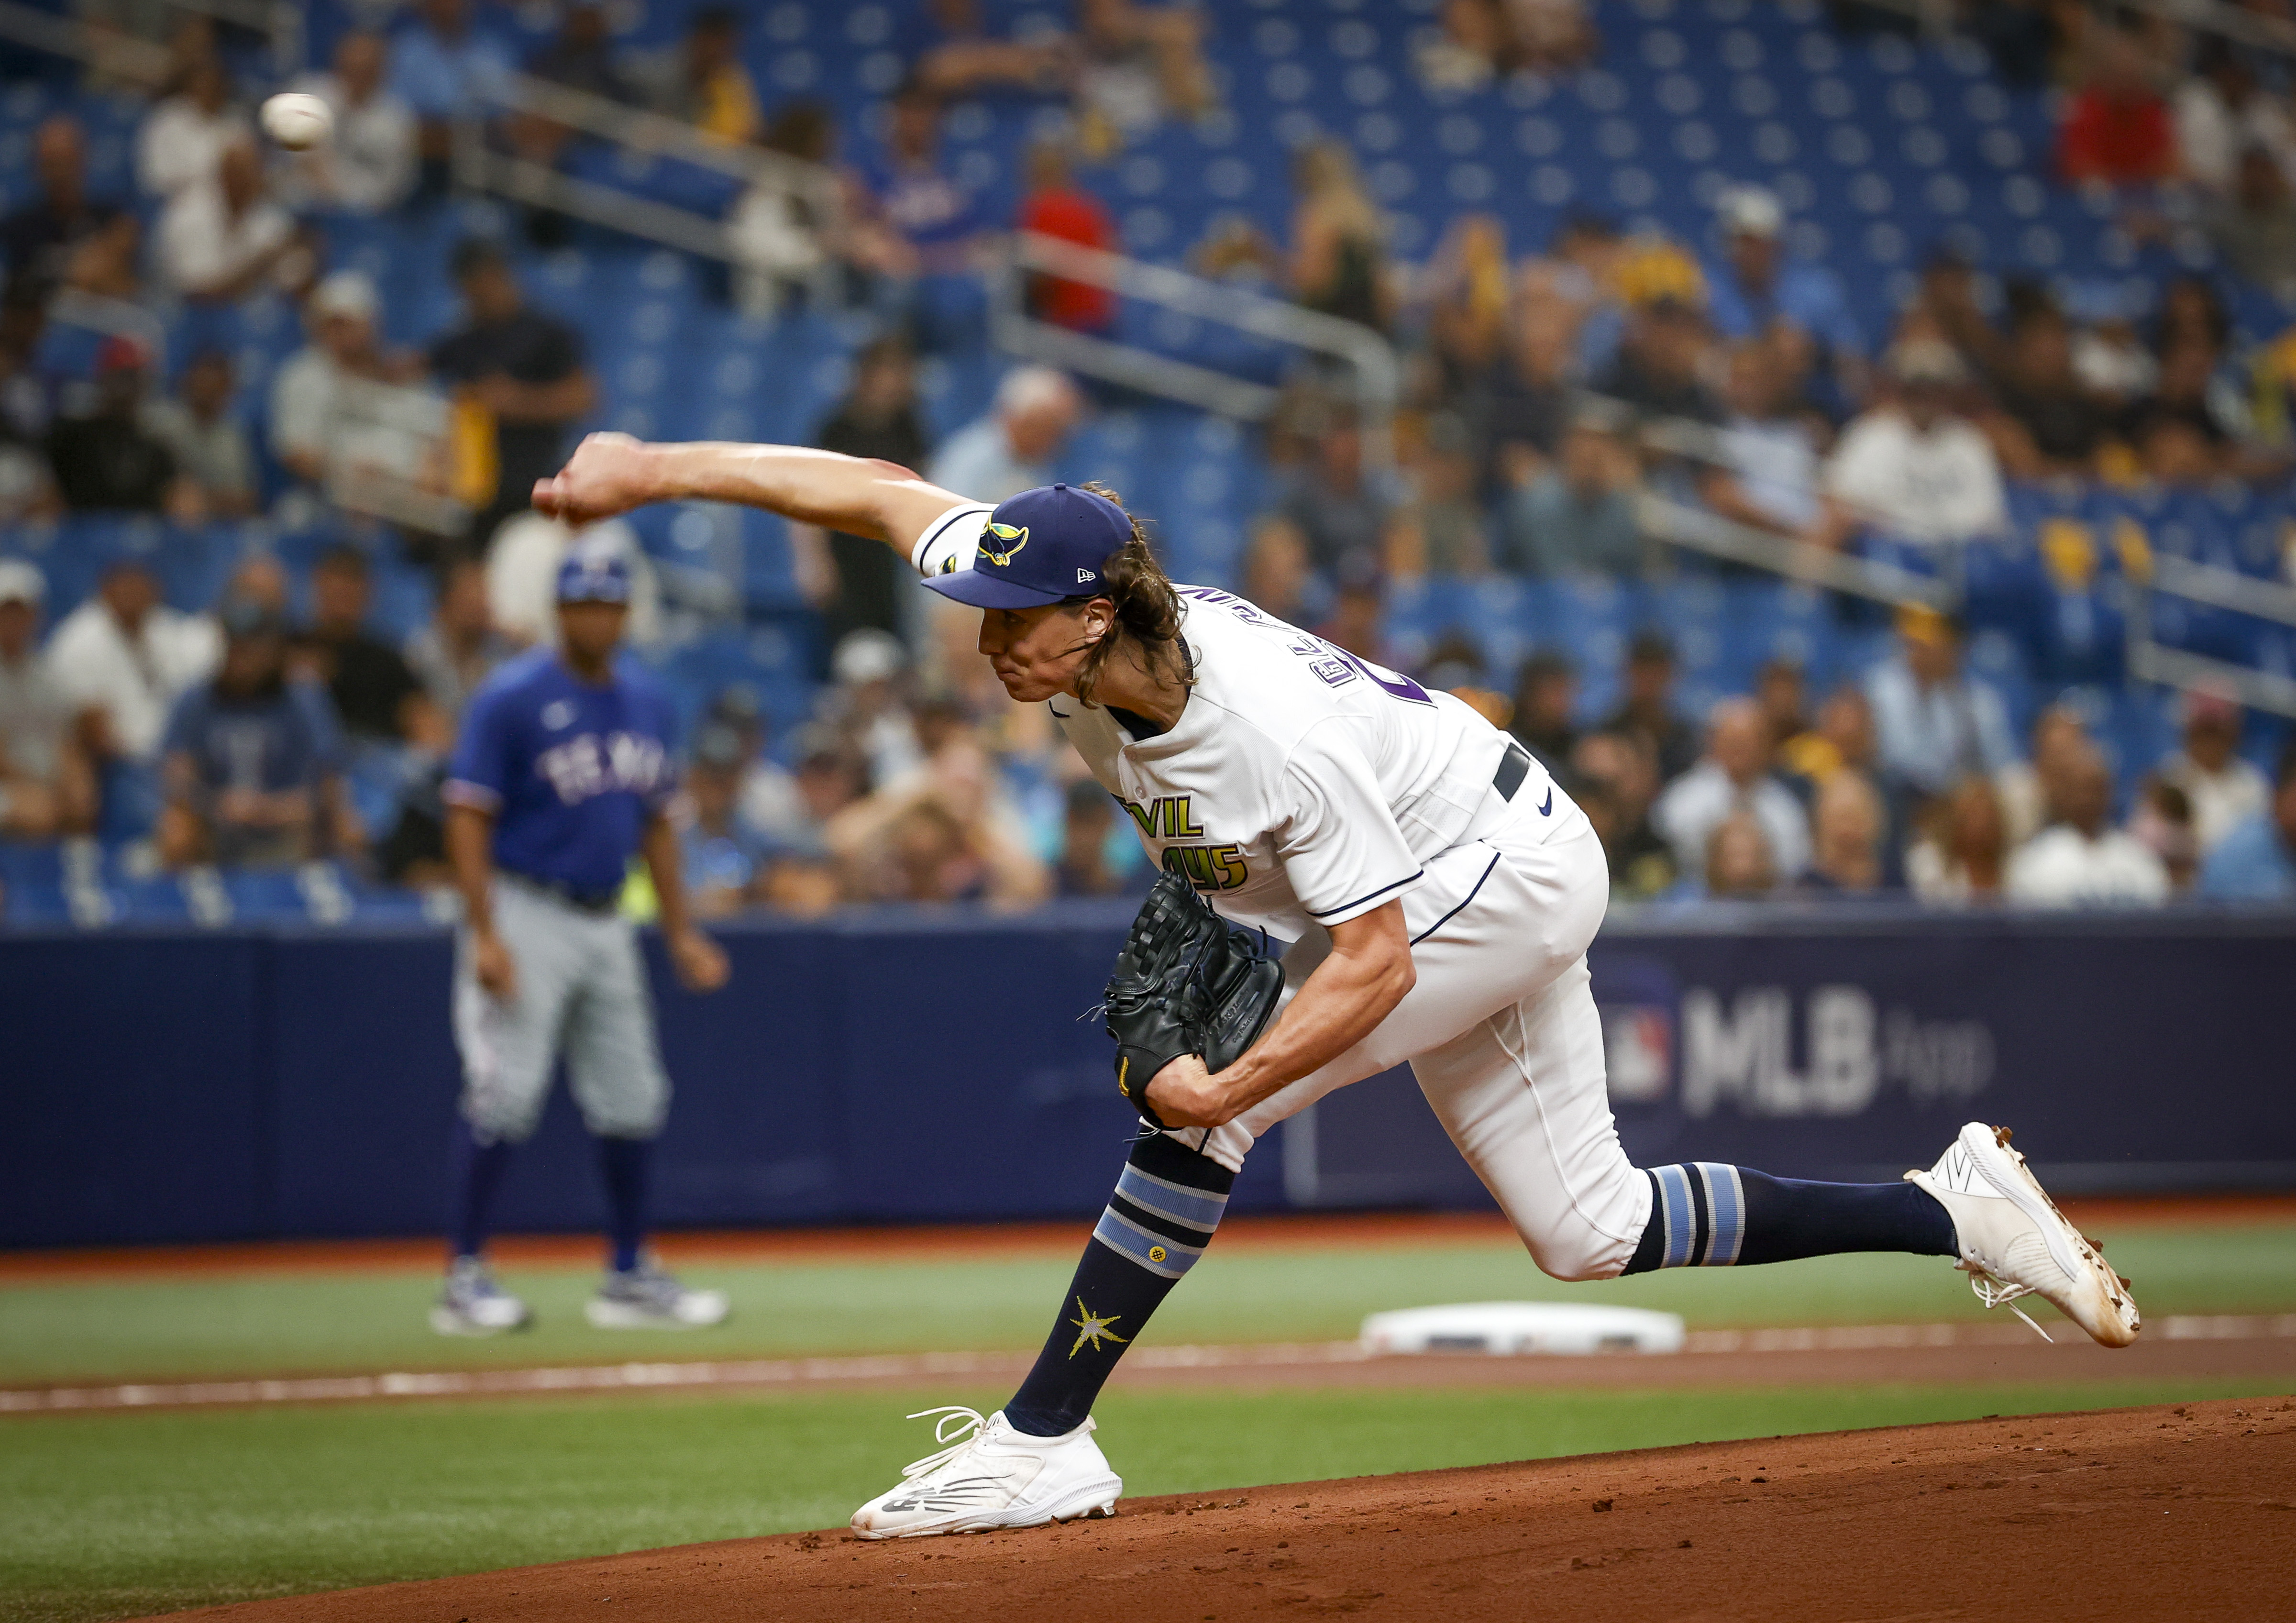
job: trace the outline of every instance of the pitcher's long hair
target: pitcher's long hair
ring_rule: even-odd
[[[1076,694],[1087,707],[1094,704],[1093,693],[1111,659],[1128,642],[1137,647],[1144,668],[1159,678],[1190,686],[1195,678],[1181,636],[1181,613],[1175,588],[1152,553],[1142,520],[1126,509],[1132,530],[1128,540],[1103,566],[1101,589],[1090,595],[1108,597],[1115,608],[1115,626],[1089,651],[1076,680]],[[1095,482],[1078,487],[1122,507],[1121,498],[1115,490]]]

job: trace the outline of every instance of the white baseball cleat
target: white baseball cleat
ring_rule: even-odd
[[[1975,1294],[1989,1309],[2036,1293],[2055,1306],[2102,1345],[2118,1348],[2133,1343],[2142,1323],[2128,1283],[2104,1262],[2101,1249],[2065,1219],[2010,1143],[2010,1130],[1974,1122],[1965,1125],[1932,1169],[1904,1176],[1943,1203],[1954,1223],[1962,1269],[1969,1274]],[[2020,1308],[2011,1308],[2046,1340],[2048,1335]]]
[[[1017,1432],[1000,1411],[986,1419],[969,1408],[955,1406],[913,1414],[911,1420],[937,1415],[936,1441],[950,1445],[905,1467],[903,1483],[857,1510],[850,1525],[860,1537],[873,1540],[1032,1527],[1092,1515],[1111,1516],[1123,1486],[1090,1436],[1095,1425],[1090,1418],[1061,1437],[1041,1438]]]
[[[440,1298],[429,1313],[431,1327],[441,1335],[484,1336],[526,1328],[531,1324],[531,1315],[524,1301],[500,1287],[480,1258],[465,1256],[454,1259]]]
[[[711,1326],[723,1323],[729,1315],[731,1302],[724,1291],[687,1288],[648,1258],[629,1272],[609,1271],[594,1296],[585,1305],[585,1316],[593,1327],[613,1329],[684,1329]]]

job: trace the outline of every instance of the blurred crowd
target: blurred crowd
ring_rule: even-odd
[[[183,22],[135,146],[136,199],[92,193],[84,131],[60,114],[32,142],[37,194],[0,223],[0,521],[102,512],[199,520],[328,512],[342,528],[300,587],[271,555],[250,553],[206,613],[169,609],[149,562],[116,561],[88,600],[51,617],[38,567],[0,561],[0,836],[37,840],[127,828],[167,866],[341,859],[396,882],[439,883],[438,777],[464,701],[496,661],[552,634],[547,583],[569,537],[525,505],[601,399],[578,331],[530,304],[504,242],[472,238],[453,255],[460,314],[417,348],[393,348],[377,282],[329,264],[326,221],[430,208],[452,193],[455,124],[478,108],[496,149],[562,168],[584,137],[499,94],[511,71],[832,170],[838,206],[824,209],[804,169],[748,188],[726,216],[741,258],[726,296],[761,314],[817,299],[878,319],[813,444],[901,463],[964,495],[992,501],[1050,480],[1095,398],[1055,371],[1010,371],[986,414],[934,443],[919,408],[916,356],[941,342],[935,306],[1013,228],[1120,252],[1111,209],[1077,174],[1162,120],[1219,116],[1200,11],[1137,0],[1079,0],[1067,25],[999,32],[972,0],[931,0],[906,27],[882,128],[852,141],[821,103],[767,103],[744,61],[744,11],[704,7],[669,48],[618,48],[605,7],[569,5],[551,42],[521,60],[473,0],[420,0],[389,33],[348,33],[304,87],[334,108],[336,139],[308,155],[266,151],[205,18]],[[1308,366],[1288,378],[1263,446],[1272,476],[1235,583],[1274,614],[1382,660],[1388,594],[1417,577],[1656,577],[1679,566],[1651,529],[1651,496],[1756,537],[1851,551],[1876,535],[1932,551],[2005,532],[2011,482],[2039,478],[2171,488],[2287,483],[2296,334],[2236,348],[2222,283],[2191,274],[2136,308],[2122,286],[1999,282],[1941,248],[1887,330],[1869,332],[1835,271],[1800,252],[1785,204],[1756,186],[1723,193],[1705,238],[1682,242],[1585,213],[1534,247],[1490,214],[1458,215],[1423,259],[1402,255],[1344,143],[1300,146],[1288,222],[1220,218],[1185,257],[1198,274],[1379,331],[1406,360],[1406,398],[1392,422],[1365,421],[1339,374]],[[1937,905],[2152,903],[2179,895],[2296,897],[2296,791],[2243,757],[2241,709],[2218,694],[2191,696],[2180,749],[2161,762],[2111,762],[2075,708],[2052,707],[2019,739],[2000,695],[1967,670],[1951,618],[1909,611],[1890,658],[1854,684],[1814,694],[1790,664],[1697,717],[1678,710],[1674,652],[1653,632],[1631,645],[1618,711],[1589,725],[1569,660],[1546,652],[1496,675],[1455,638],[1429,652],[1422,676],[1464,693],[1544,759],[1603,831],[1620,899],[1904,894]],[[882,545],[796,527],[795,577],[822,623],[824,676],[813,712],[776,732],[755,692],[715,693],[688,739],[689,864],[704,913],[968,899],[1002,907],[1144,888],[1146,858],[1041,713],[1010,707],[970,652],[972,627],[914,594]],[[2271,284],[2296,268],[2296,131],[2284,80],[2239,48],[2071,4],[1969,8],[2005,70],[2062,81],[2062,181],[2110,191],[2132,236],[2204,230],[2233,275]],[[1570,69],[1600,49],[1579,0],[1448,0],[1412,63],[1434,86]],[[941,148],[951,98],[1023,93],[1066,111],[1060,135],[1031,149],[1018,210],[996,218]],[[129,311],[230,309],[258,298],[291,300],[308,340],[249,402],[223,347],[163,362]],[[430,570],[430,617],[402,644],[371,630],[378,557]],[[1105,290],[1042,275],[1026,291],[1041,320],[1105,334],[1118,314]],[[45,371],[43,336],[59,323],[107,332],[78,373]],[[641,583],[636,636],[658,629],[649,566],[623,529]],[[566,224],[538,205],[517,226],[547,246]]]
[[[1900,612],[1891,654],[1859,679],[1813,695],[1799,667],[1779,660],[1763,667],[1752,693],[1719,699],[1695,724],[1674,704],[1675,652],[1661,634],[1645,632],[1631,645],[1620,705],[1592,727],[1576,724],[1575,673],[1566,660],[1536,654],[1523,665],[1512,699],[1497,701],[1515,735],[1554,771],[1593,820],[1611,858],[1614,899],[1659,902],[1792,897],[1816,902],[1898,897],[1939,907],[2151,906],[2189,896],[2226,901],[2296,898],[2296,747],[2269,779],[2241,754],[2243,711],[2225,695],[2196,691],[2184,701],[2180,747],[2144,771],[2128,814],[2116,816],[2116,778],[2107,752],[2074,705],[2050,706],[2020,741],[2000,695],[1964,668],[1961,628],[1950,617],[1918,608]]]

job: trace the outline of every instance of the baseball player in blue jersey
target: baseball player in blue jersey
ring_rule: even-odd
[[[561,648],[537,648],[503,666],[473,695],[446,789],[446,845],[467,911],[454,971],[453,1020],[465,1080],[455,1130],[452,1262],[431,1324],[443,1334],[489,1334],[529,1324],[527,1305],[497,1285],[483,1260],[489,1209],[513,1150],[539,1123],[554,1062],[564,1055],[574,1099],[597,1143],[610,1213],[611,1265],[586,1316],[603,1329],[716,1324],[729,1310],[723,1292],[686,1289],[651,1260],[644,1247],[649,1149],[664,1123],[670,1092],[657,1045],[651,999],[633,926],[618,911],[630,856],[642,851],[652,873],[669,958],[683,985],[701,992],[722,986],[728,971],[722,950],[687,922],[677,835],[668,816],[678,783],[669,748],[674,717],[668,696],[643,668],[619,653],[631,590],[627,566],[610,550],[576,545],[556,578]]]
[[[1956,1258],[1989,1306],[2038,1293],[2104,1346],[2134,1342],[2141,1322],[2128,1286],[2057,1209],[2000,1129],[1969,1122],[1931,1168],[1878,1184],[1801,1182],[1727,1163],[1631,1164],[1607,1102],[1603,1035],[1586,957],[1609,897],[1608,866],[1592,824],[1534,758],[1470,707],[1287,624],[1229,592],[1168,581],[1136,521],[1106,491],[1055,484],[987,504],[935,487],[891,464],[772,446],[652,446],[599,434],[535,495],[538,506],[580,521],[663,499],[734,500],[892,544],[931,590],[981,611],[979,647],[1012,699],[1044,705],[1164,870],[1110,983],[1119,1083],[1144,1120],[1028,1378],[999,1413],[936,1409],[938,1448],[854,1514],[854,1529],[871,1540],[1029,1526],[1112,1511],[1123,1486],[1093,1437],[1095,1395],[1162,1300],[1211,1244],[1242,1160],[1275,1126],[1332,1091],[1407,1061],[1431,1109],[1546,1274],[1596,1280],[1669,1266],[1745,1266],[1842,1252],[1896,1251]],[[1143,995],[1125,966],[1152,961],[1179,903],[1288,942],[1272,1017],[1230,1058],[1193,1012],[1219,993],[1201,959],[1167,993]],[[1157,1024],[1185,1028],[1188,1045],[1164,1043]]]

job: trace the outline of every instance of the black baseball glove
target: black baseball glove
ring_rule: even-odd
[[[1199,1054],[1212,1073],[1226,1069],[1258,1039],[1274,1013],[1283,986],[1282,965],[1267,954],[1265,936],[1228,924],[1182,876],[1168,872],[1156,881],[1132,925],[1104,994],[1105,1027],[1118,1043],[1117,1072],[1119,1089],[1151,1126],[1165,1128],[1147,1102],[1147,1086],[1165,1065],[1180,1055]]]

